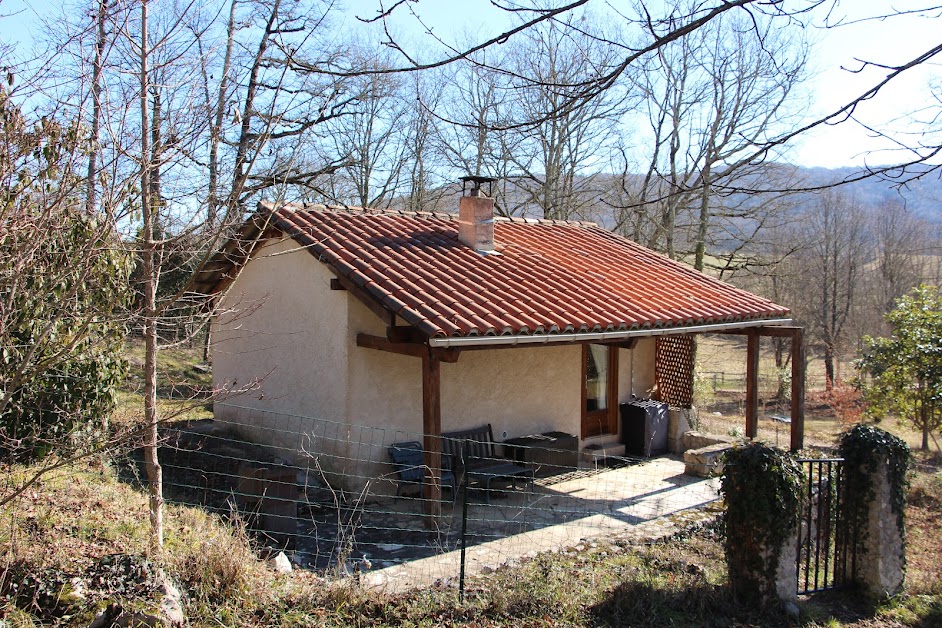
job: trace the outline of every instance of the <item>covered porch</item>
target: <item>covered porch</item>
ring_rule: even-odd
[[[429,527],[438,527],[442,505],[442,412],[441,363],[456,364],[465,351],[507,351],[515,348],[559,346],[565,344],[583,346],[584,361],[589,346],[632,349],[641,338],[653,337],[658,341],[655,362],[657,399],[674,407],[691,407],[693,402],[694,338],[701,333],[746,335],[745,363],[746,367],[745,437],[756,438],[759,416],[759,346],[761,337],[787,338],[790,342],[791,361],[790,446],[793,451],[803,448],[805,360],[802,329],[791,325],[787,319],[684,327],[610,332],[522,336],[491,336],[418,339],[409,329],[390,325],[385,337],[359,333],[356,340],[359,347],[415,357],[421,360],[423,445],[426,473],[423,504]],[[587,397],[583,386],[583,418],[580,444],[593,435],[585,417],[592,415],[592,421],[608,422],[607,435],[618,437],[617,376],[612,372],[608,378],[609,398],[603,413]]]

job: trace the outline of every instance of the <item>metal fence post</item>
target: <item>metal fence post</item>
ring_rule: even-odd
[[[459,599],[462,604],[464,603],[466,556],[467,523],[468,503],[468,478],[466,472],[462,479],[462,518],[460,548],[460,564],[459,587]]]

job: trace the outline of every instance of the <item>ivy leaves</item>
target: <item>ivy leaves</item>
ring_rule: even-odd
[[[799,523],[801,501],[802,475],[799,463],[784,451],[761,443],[754,443],[731,449],[725,456],[726,472],[722,479],[721,492],[725,499],[726,551],[731,585],[738,590],[742,584],[747,590],[756,577],[761,578],[759,589],[770,595],[775,591],[776,571],[784,545],[791,540]]]

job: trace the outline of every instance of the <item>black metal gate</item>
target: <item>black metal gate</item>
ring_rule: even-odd
[[[801,523],[799,529],[797,559],[797,589],[800,594],[838,588],[850,582],[855,571],[854,543],[846,523],[841,516],[844,493],[844,460],[839,458],[823,459],[799,459],[804,475]]]

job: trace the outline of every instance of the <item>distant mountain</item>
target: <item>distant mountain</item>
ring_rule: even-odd
[[[895,177],[884,175],[873,176],[841,186],[845,190],[854,195],[860,204],[867,208],[874,208],[891,203],[902,204],[905,208],[930,221],[942,223],[942,171],[931,172],[927,167],[915,168],[904,177]],[[806,181],[806,185],[813,186],[854,179],[861,175],[861,170],[853,168],[827,169],[823,168],[799,168],[798,173]],[[924,176],[912,178],[921,172]]]
[[[854,196],[865,209],[875,209],[888,204],[900,204],[917,215],[935,223],[942,224],[942,169],[935,172],[926,167],[915,168],[904,177],[894,177],[888,174],[872,176],[856,181],[864,172],[855,168],[807,168],[785,164],[768,164],[765,168],[740,175],[732,186],[758,190],[772,188],[800,189],[821,187],[845,181],[853,181],[840,186],[845,192]],[[577,176],[574,186],[574,196],[570,199],[577,208],[571,217],[594,220],[606,228],[614,227],[613,208],[599,200],[608,196],[616,186],[614,175],[601,173],[590,177]],[[511,178],[495,182],[494,187],[498,199],[499,211],[518,216],[542,218],[542,211],[533,201],[533,196],[517,185],[517,179]],[[451,183],[431,191],[423,209],[430,211],[456,212],[460,185]],[[768,196],[739,192],[724,194],[724,203],[742,207],[758,205]],[[797,192],[789,196],[793,209],[799,211],[816,200],[817,192]],[[391,202],[392,208],[401,209],[407,208],[407,199],[398,196]],[[629,187],[640,188],[643,176],[629,175]],[[915,178],[921,172],[923,176]]]

